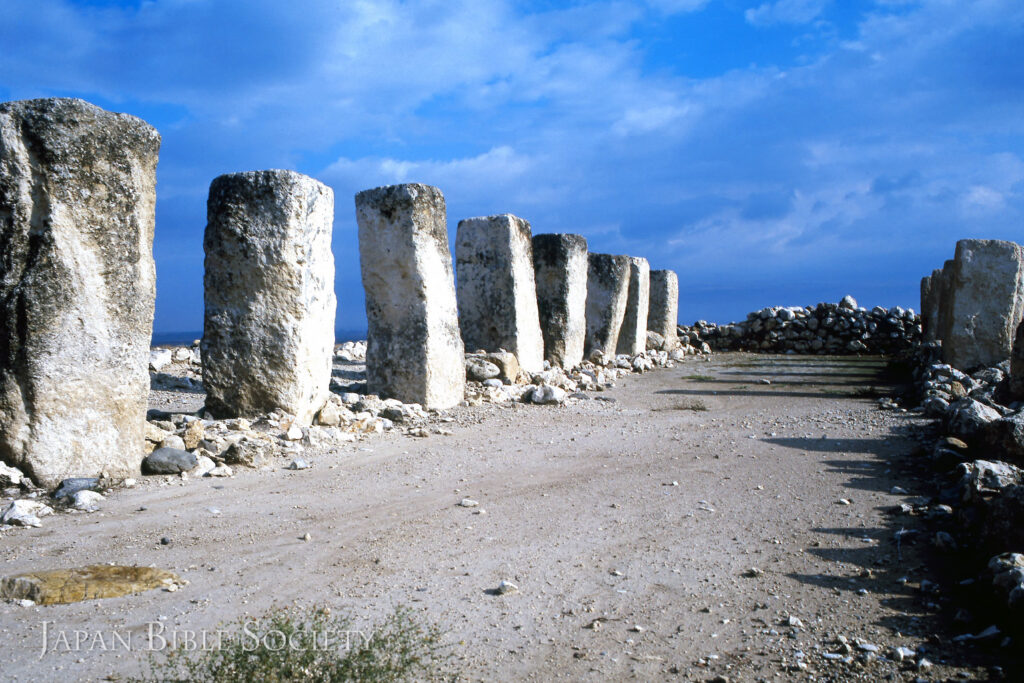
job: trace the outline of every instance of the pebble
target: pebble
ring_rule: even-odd
[[[311,464],[306,461],[302,459],[297,458],[292,461],[287,467],[288,470],[303,470],[311,468]]]
[[[471,508],[472,507],[476,507],[480,504],[478,501],[468,498],[464,498],[457,504],[461,507]]]
[[[497,587],[496,592],[499,595],[503,595],[517,593],[519,592],[519,588],[515,584],[511,582],[506,580],[502,580]]]

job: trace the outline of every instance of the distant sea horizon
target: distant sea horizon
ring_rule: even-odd
[[[202,331],[179,331],[175,332],[154,332],[151,341],[151,346],[190,346],[194,341],[202,338]],[[350,341],[366,340],[367,336],[366,330],[340,329],[335,331],[335,343],[338,344]]]

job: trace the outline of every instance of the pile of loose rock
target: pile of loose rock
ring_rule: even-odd
[[[1019,359],[1024,353],[1024,323],[1012,359],[968,374],[938,360],[942,347],[934,343],[924,345],[913,354],[921,361],[916,373],[919,410],[936,419],[937,430],[925,455],[940,479],[937,496],[919,505],[906,505],[906,512],[923,516],[933,524],[932,544],[954,557],[976,577],[965,580],[981,588],[980,597],[995,598],[998,608],[1010,611],[1012,620],[1024,613],[1024,427],[1024,394],[1019,391],[1024,374],[1024,364]],[[894,407],[891,401],[883,400],[884,407]]]
[[[691,347],[722,351],[737,350],[777,353],[820,354],[893,354],[912,347],[921,341],[921,320],[914,311],[897,306],[887,309],[879,306],[869,310],[858,306],[853,297],[847,296],[839,303],[820,303],[812,307],[770,307],[748,314],[746,321],[721,325],[699,320],[691,327],[679,326],[678,333],[680,342]]]

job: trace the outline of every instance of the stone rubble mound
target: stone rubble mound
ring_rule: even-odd
[[[847,296],[839,303],[823,303],[806,307],[769,307],[748,314],[746,321],[720,325],[703,321],[678,328],[679,341],[686,346],[703,349],[705,344],[713,351],[744,351],[778,353],[832,355],[855,354],[894,354],[913,347],[921,341],[921,318],[912,310],[896,306],[888,309],[878,306],[870,310],[860,307],[851,296]]]

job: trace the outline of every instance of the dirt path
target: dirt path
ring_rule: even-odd
[[[160,622],[166,632],[198,631],[275,604],[328,604],[368,620],[382,617],[398,604],[409,605],[446,629],[461,668],[469,679],[610,680],[809,678],[838,680],[988,675],[986,654],[927,640],[941,626],[917,591],[925,572],[913,546],[895,547],[893,521],[881,509],[912,498],[889,490],[915,486],[890,466],[912,450],[917,417],[877,410],[870,388],[882,386],[879,360],[718,354],[711,363],[691,361],[670,369],[624,378],[614,390],[560,408],[486,405],[454,411],[453,436],[409,437],[388,434],[331,454],[310,454],[313,470],[239,473],[235,478],[166,483],[159,477],[107,499],[101,512],[48,518],[43,527],[0,535],[0,574],[107,562],[153,565],[177,572],[191,584],[180,590],[53,607],[0,606],[0,673],[5,680],[95,680],[110,674],[137,674],[145,652],[93,646],[41,653],[44,620],[49,631],[134,632],[141,643],[149,622]],[[861,663],[856,638],[888,659],[894,646],[925,647],[934,667],[925,671],[883,660]],[[521,593],[501,596],[489,594],[502,579],[517,583]],[[843,654],[837,635],[849,639],[852,664],[822,653]],[[476,509],[456,506],[466,496],[480,502]]]

